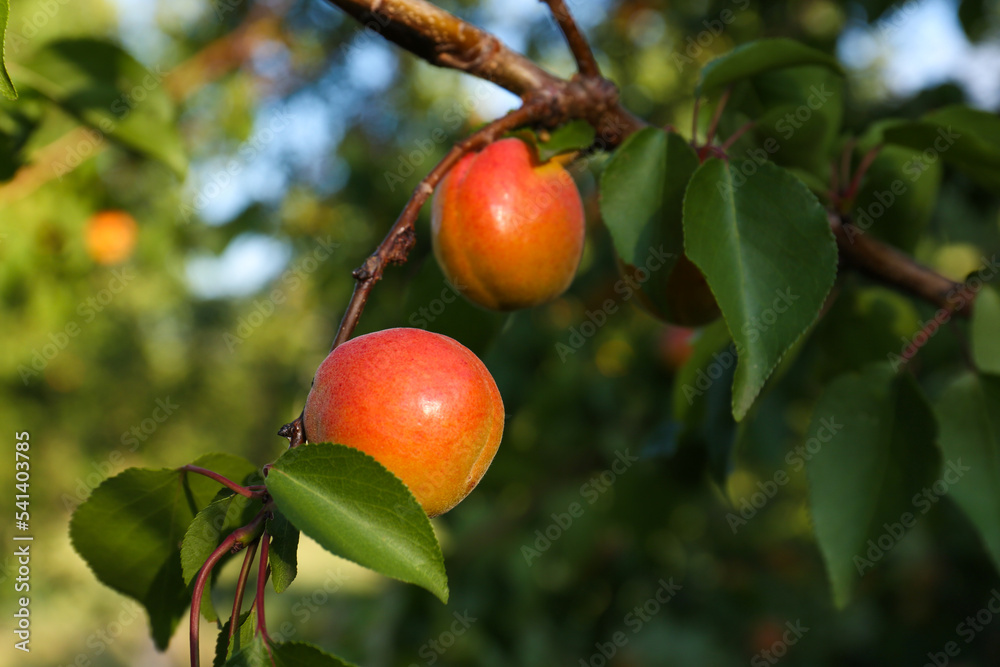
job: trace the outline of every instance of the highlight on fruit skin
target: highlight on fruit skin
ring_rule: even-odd
[[[108,265],[121,263],[131,255],[137,242],[138,226],[135,220],[129,213],[119,210],[105,210],[96,213],[88,220],[85,230],[85,242],[88,254],[93,260],[103,265]]]
[[[330,442],[353,447],[369,454],[402,480],[429,516],[438,516],[455,506],[475,488],[490,465],[500,444],[504,422],[504,409],[500,393],[489,371],[476,355],[452,338],[420,329],[395,328],[359,336],[336,347],[318,368],[304,411],[304,430],[309,442]]]
[[[432,242],[435,255],[444,274],[468,300],[489,309],[506,311],[538,305],[553,300],[567,290],[575,276],[583,251],[585,236],[585,220],[583,204],[573,179],[559,162],[552,160],[541,164],[534,149],[519,139],[509,138],[492,143],[478,153],[467,154],[449,171],[436,190],[432,207]]]

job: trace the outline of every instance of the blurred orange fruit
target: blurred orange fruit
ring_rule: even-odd
[[[89,219],[86,228],[86,244],[88,253],[93,260],[104,265],[117,264],[128,258],[133,252],[138,237],[138,226],[132,216],[124,211],[107,210],[96,213]]]
[[[660,355],[670,370],[677,371],[686,363],[693,353],[693,347],[691,340],[694,333],[694,329],[667,324],[660,337]]]

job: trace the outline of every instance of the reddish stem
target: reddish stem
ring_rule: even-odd
[[[199,637],[200,625],[200,608],[206,585],[212,570],[219,561],[230,551],[237,551],[245,547],[247,542],[253,538],[260,525],[266,516],[266,509],[262,509],[248,524],[234,531],[212,552],[205,562],[196,578],[192,595],[190,619],[190,647],[191,667],[200,667]]]
[[[856,195],[862,179],[874,161],[883,147],[880,143],[866,153],[858,167],[844,196],[845,200],[849,201],[853,199]]]
[[[855,138],[849,138],[841,155],[840,168],[840,183],[845,185],[849,182],[850,176],[850,168],[851,160],[857,141]]]
[[[261,634],[268,644],[270,639],[266,629],[265,608],[264,600],[266,589],[266,584],[270,571],[268,560],[269,554],[269,541],[270,537],[266,529],[261,536],[260,544],[261,544],[259,565],[258,566],[258,576],[256,584],[256,593],[255,606],[257,613],[256,626],[258,634]]]
[[[212,479],[235,492],[248,498],[254,498],[262,495],[242,486],[215,472],[207,469],[192,465],[185,465],[178,470],[199,474]]]
[[[721,149],[725,152],[744,134],[757,125],[756,121],[748,121],[734,132],[733,134],[729,136],[721,146]]]
[[[700,110],[700,95],[696,94],[693,110],[692,119],[692,125],[691,146],[697,146],[698,122]]]
[[[830,167],[830,201],[839,209],[839,200],[840,196],[839,185],[839,181],[837,168],[837,164],[835,160],[831,160]]]
[[[714,139],[722,113],[726,107],[732,91],[732,86],[728,86],[722,94],[714,112],[707,131],[705,146],[710,146]]]
[[[252,542],[246,552],[237,583],[235,596],[230,623],[229,638],[228,636],[229,645],[232,645],[233,639],[238,628],[243,599],[249,573],[260,540]]]

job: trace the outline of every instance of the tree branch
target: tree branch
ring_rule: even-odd
[[[963,317],[970,317],[974,296],[963,283],[957,283],[939,274],[902,252],[877,240],[857,227],[831,213],[829,217],[831,226],[836,238],[841,258],[848,264],[868,276]]]
[[[575,59],[580,74],[585,77],[600,77],[600,71],[590,45],[569,10],[564,0],[541,0],[548,5],[552,14],[560,28]]]
[[[495,83],[520,96],[556,84],[561,80],[547,72],[526,57],[511,50],[493,35],[424,0],[328,0],[359,21],[365,28],[372,30],[432,64],[461,71]]]

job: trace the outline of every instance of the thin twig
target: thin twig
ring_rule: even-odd
[[[179,468],[179,470],[194,473],[205,476],[234,491],[235,492],[248,498],[257,498],[262,496],[263,492],[256,492],[232,481],[218,473],[198,466],[190,465],[186,465]]]
[[[600,77],[599,67],[589,43],[577,24],[564,0],[541,0],[548,5],[552,14],[560,28],[575,59],[579,73],[585,77]]]

